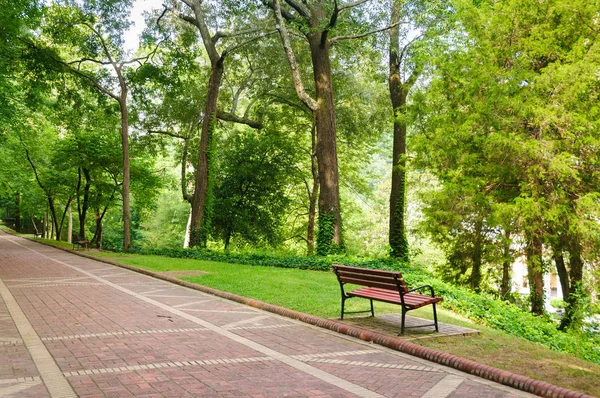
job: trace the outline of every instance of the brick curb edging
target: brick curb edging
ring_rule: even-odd
[[[507,371],[478,363],[474,361],[418,345],[394,337],[327,319],[292,310],[238,295],[185,281],[159,273],[101,258],[35,240],[33,241],[90,259],[102,262],[206,293],[230,300],[296,320],[386,347],[394,350],[449,367],[526,392],[547,398],[595,398],[595,397]]]

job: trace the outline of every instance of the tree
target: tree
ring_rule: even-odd
[[[538,314],[544,312],[543,274],[546,268],[543,260],[544,244],[553,246],[555,262],[561,268],[561,255],[569,253],[571,279],[581,281],[580,264],[584,263],[583,252],[595,250],[597,244],[583,237],[595,235],[598,226],[584,221],[597,214],[589,204],[597,200],[598,178],[594,171],[596,162],[588,154],[595,151],[598,143],[595,110],[590,113],[589,93],[596,93],[597,82],[589,73],[591,65],[597,65],[596,30],[592,29],[598,6],[597,2],[574,5],[561,0],[532,4],[519,0],[506,2],[457,2],[457,16],[465,30],[448,39],[448,47],[435,64],[427,99],[419,94],[416,109],[422,114],[417,123],[424,128],[416,141],[421,159],[439,175],[467,181],[486,195],[497,208],[511,208],[516,217],[503,223],[514,226],[525,242],[532,311]],[[516,20],[510,19],[505,15],[517,15]]]
[[[81,6],[73,5],[55,5],[49,8],[47,14],[47,24],[43,30],[54,43],[55,47],[51,48],[50,58],[62,66],[63,70],[77,76],[94,88],[118,103],[121,122],[120,128],[123,170],[122,174],[123,228],[123,247],[126,251],[131,245],[130,174],[129,135],[130,123],[129,119],[128,98],[129,89],[128,85],[127,68],[148,61],[155,52],[156,47],[146,55],[130,57],[123,48],[123,35],[128,26],[127,15],[131,5],[131,0],[121,0],[107,3],[103,2],[85,3]]]
[[[336,27],[340,14],[365,2],[340,3],[334,1],[333,10],[326,1],[316,1],[309,4],[305,2],[300,3],[293,0],[283,0],[284,8],[278,0],[262,0],[265,4],[273,10],[277,26],[290,67],[298,98],[313,112],[317,135],[317,143],[316,147],[319,181],[319,212],[317,242],[317,253],[324,255],[343,248],[342,225],[340,206],[337,137],[330,53],[332,44],[342,40],[364,37],[390,27],[354,35],[328,37],[331,30]],[[297,26],[309,45],[314,82],[315,98],[311,97],[304,86],[288,30],[287,25]]]
[[[257,244],[263,242],[274,247],[283,240],[282,232],[283,216],[288,207],[289,200],[286,196],[287,182],[290,178],[288,171],[293,168],[293,148],[274,132],[264,134],[233,135],[226,143],[227,147],[231,148],[221,160],[218,175],[218,181],[215,191],[215,207],[213,227],[216,234],[223,240],[225,249],[229,248],[232,238],[239,237],[241,241]]]
[[[225,69],[224,64],[227,56],[248,42],[252,42],[263,36],[260,29],[242,30],[236,27],[231,32],[217,31],[212,35],[206,20],[210,17],[203,1],[199,0],[191,0],[189,1],[175,2],[175,6],[167,8],[175,13],[177,17],[197,28],[210,62],[210,72],[203,112],[197,163],[193,193],[188,194],[185,185],[182,185],[184,199],[190,202],[192,208],[190,232],[190,246],[205,246],[211,221],[214,180],[211,175],[213,166],[214,147],[213,138],[216,120],[219,116],[223,119],[235,122],[249,124],[249,121],[218,110],[218,98]],[[235,42],[221,51],[218,47],[218,43],[229,38],[242,38],[242,42]],[[229,14],[229,20],[234,23],[239,22]],[[226,3],[222,8],[228,8]],[[178,10],[185,8],[185,12]],[[259,127],[256,123],[254,127]]]
[[[428,39],[437,35],[440,30],[446,8],[442,2],[399,0],[391,0],[390,25],[394,25],[396,21],[408,21],[403,24],[393,26],[389,31],[389,93],[394,117],[393,126],[392,173],[392,183],[389,203],[390,207],[389,226],[389,242],[391,249],[390,255],[403,261],[409,261],[409,249],[406,233],[405,221],[406,195],[406,164],[407,148],[406,144],[407,128],[407,100],[410,92],[422,72],[428,58],[424,53]]]

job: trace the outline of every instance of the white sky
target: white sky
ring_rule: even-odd
[[[133,53],[139,47],[139,37],[146,26],[144,20],[143,14],[145,11],[149,11],[153,9],[162,9],[162,0],[135,0],[131,14],[131,21],[133,22],[128,32],[125,37],[125,48]]]

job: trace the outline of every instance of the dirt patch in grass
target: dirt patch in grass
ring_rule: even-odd
[[[594,396],[600,396],[600,365],[589,362],[568,354],[552,351],[540,345],[493,330],[487,328],[480,334],[461,337],[412,341],[413,343],[449,353],[484,364],[523,375]]]
[[[168,276],[177,278],[184,277],[193,277],[207,274],[207,272],[196,270],[179,270],[177,271],[158,272],[160,273],[160,274]]]

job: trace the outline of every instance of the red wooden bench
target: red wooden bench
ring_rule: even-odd
[[[77,245],[79,246],[83,249],[89,249],[90,244],[91,242],[85,239],[81,239],[78,235],[74,233],[72,236],[72,242],[73,248],[74,250]]]
[[[408,288],[400,272],[369,269],[339,265],[331,265],[339,281],[342,295],[341,308],[341,320],[345,314],[370,312],[374,317],[373,300],[400,305],[402,309],[402,322],[400,335],[404,335],[405,325],[405,316],[407,312],[430,304],[433,306],[434,324],[411,326],[412,327],[435,326],[435,331],[439,332],[436,309],[436,303],[443,301],[442,297],[435,297],[433,286],[425,285],[412,289]],[[346,312],[344,310],[346,300],[355,297],[370,299],[370,310]],[[346,284],[365,286],[360,288],[346,292],[344,288]],[[415,293],[422,289],[429,289],[430,295]]]

